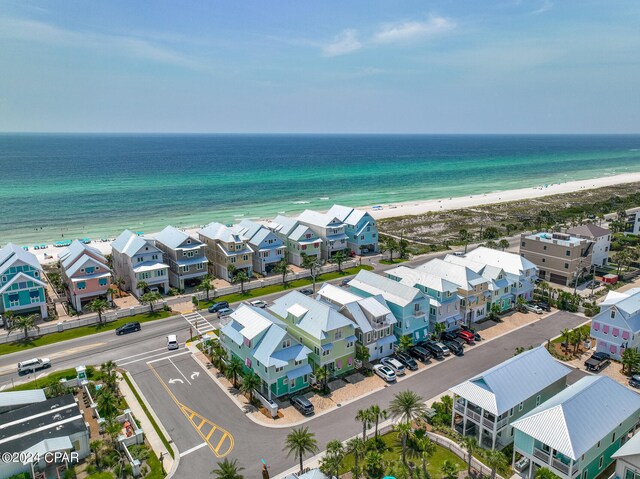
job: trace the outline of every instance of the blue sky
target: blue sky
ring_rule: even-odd
[[[640,2],[636,0],[479,0],[227,1],[111,1],[107,2],[0,0],[0,131],[113,132],[448,133],[640,133]]]

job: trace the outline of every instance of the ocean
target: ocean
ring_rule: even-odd
[[[202,225],[214,221],[230,223],[246,218],[269,218],[281,213],[293,216],[306,208],[323,210],[335,203],[358,206],[470,195],[640,171],[640,135],[202,135],[49,134],[0,134],[0,245],[10,241],[25,245],[84,237],[95,239],[117,236],[124,228],[152,233],[169,224],[182,227]]]

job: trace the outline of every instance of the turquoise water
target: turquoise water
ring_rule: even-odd
[[[116,235],[125,228],[153,233],[170,223],[177,226],[194,226],[214,221],[231,222],[246,218],[267,218],[283,212],[291,216],[307,208],[326,209],[336,202],[356,206],[476,194],[640,171],[640,135],[601,136],[483,135],[100,135],[0,134],[0,245],[10,241],[27,244],[79,237],[99,238]]]

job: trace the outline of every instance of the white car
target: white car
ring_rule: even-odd
[[[250,305],[259,308],[265,308],[267,305],[267,303],[261,300],[255,300],[250,302]]]
[[[18,363],[18,374],[24,374],[37,371],[37,370],[44,369],[51,367],[50,359],[46,358],[36,358],[29,360]]]
[[[535,312],[533,313],[539,314],[543,314],[543,310],[539,306],[530,304],[525,304],[524,307],[526,311]]]
[[[373,366],[373,371],[386,382],[392,382],[396,380],[396,375],[392,369],[382,364],[377,364]]]
[[[383,365],[388,367],[393,370],[396,376],[401,376],[405,375],[405,369],[403,365],[397,359],[389,357],[384,358],[379,361]]]

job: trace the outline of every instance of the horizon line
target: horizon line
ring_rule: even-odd
[[[197,135],[240,136],[244,135],[265,136],[335,136],[339,135],[348,136],[471,136],[593,136],[629,136],[640,135],[640,132],[535,132],[464,132],[389,132],[205,132],[137,131],[128,132],[124,131],[0,131],[0,135]]]

